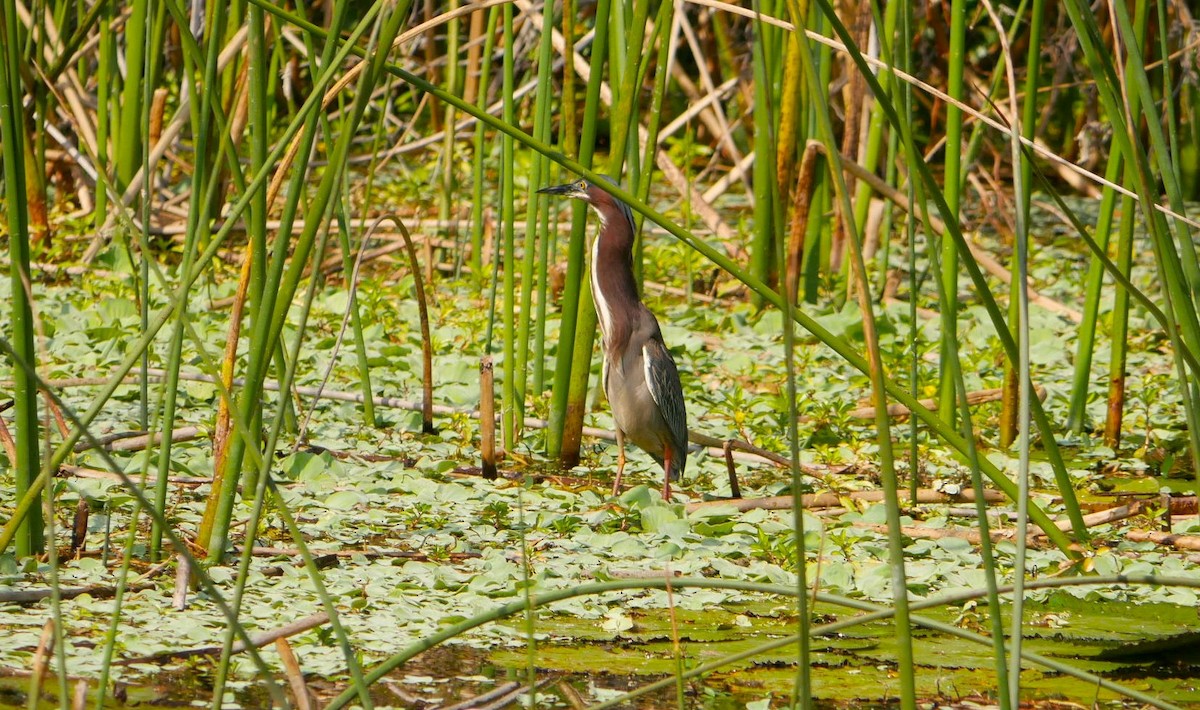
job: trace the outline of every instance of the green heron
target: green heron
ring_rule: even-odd
[[[633,273],[634,226],[630,207],[599,186],[582,179],[565,185],[543,188],[539,192],[582,200],[591,206],[600,218],[600,229],[592,245],[591,289],[599,321],[604,355],[602,383],[614,417],[619,451],[618,468],[613,487],[613,495],[618,495],[625,462],[624,446],[626,438],[648,454],[664,468],[663,499],[670,500],[670,482],[685,471],[687,450],[687,420],[680,378],[672,356],[666,347],[656,318],[640,300]]]

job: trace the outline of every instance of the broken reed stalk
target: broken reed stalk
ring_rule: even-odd
[[[481,390],[480,405],[482,472],[483,477],[490,480],[497,478],[498,472],[496,464],[495,443],[494,367],[491,356],[485,356],[481,359],[480,370],[480,386]]]
[[[32,662],[31,679],[29,697],[34,698],[39,697],[42,683],[49,665],[50,655],[54,647],[54,620],[50,619],[44,624]]]
[[[418,309],[422,341],[423,367],[422,431],[426,434],[437,433],[433,423],[433,393],[432,346],[425,288],[416,251],[410,234],[403,222],[397,216],[392,218],[404,240],[405,248],[410,260]]]
[[[303,676],[298,660],[286,638],[281,637],[275,640],[275,646],[285,670],[285,674],[293,694],[297,710],[310,710],[312,706],[308,689]]]
[[[187,605],[187,597],[190,586],[191,569],[186,555],[181,553],[176,556],[177,565],[172,598],[172,608],[177,611],[181,611],[185,609]]]
[[[232,393],[237,356],[237,349],[249,287],[253,259],[251,250],[247,250],[239,275],[238,285],[233,299],[226,345],[223,354],[220,378],[226,391]],[[218,478],[225,469],[224,463],[228,450],[229,436],[232,428],[230,407],[231,403],[227,397],[218,397],[218,409],[213,439],[214,469],[215,474]]]
[[[733,455],[733,441],[729,440],[724,443],[723,448],[730,486],[731,498],[738,499],[742,498]]]

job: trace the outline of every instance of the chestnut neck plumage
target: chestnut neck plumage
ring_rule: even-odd
[[[600,228],[593,243],[591,285],[601,329],[605,351],[611,354],[623,353],[639,317],[642,308],[633,273],[632,253],[634,232],[629,210],[607,193],[593,186],[589,191],[589,202],[600,218]]]

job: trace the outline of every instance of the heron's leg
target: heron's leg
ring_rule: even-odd
[[[618,459],[618,466],[616,475],[614,479],[612,492],[613,498],[619,495],[626,460],[625,453],[624,436],[622,431],[618,428],[616,431],[616,442],[619,450]]]
[[[662,496],[664,501],[670,502],[671,498],[670,482],[672,470],[672,453],[670,447],[664,447],[663,460],[664,478]]]

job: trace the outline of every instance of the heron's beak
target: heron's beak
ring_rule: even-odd
[[[580,190],[578,182],[573,182],[562,185],[547,187],[538,190],[537,192],[541,194],[545,194],[563,196],[571,198],[581,198],[587,195]]]

